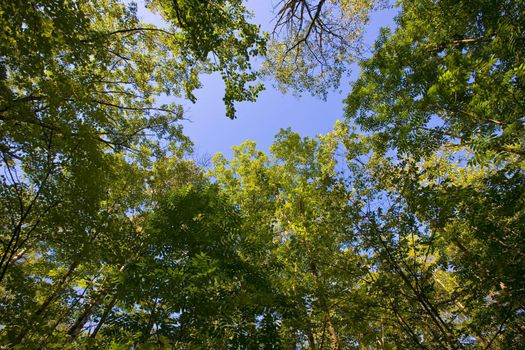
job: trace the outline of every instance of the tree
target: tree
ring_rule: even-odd
[[[364,46],[362,40],[365,26],[372,11],[385,6],[385,2],[381,0],[375,1],[347,0],[318,0],[314,1],[304,0],[281,0],[275,7],[277,13],[275,17],[275,24],[268,50],[267,59],[263,66],[266,73],[274,78],[279,89],[283,91],[291,90],[299,94],[306,92],[325,98],[329,91],[338,87],[342,77],[349,69],[349,65],[359,59],[362,55]]]
[[[362,218],[357,224],[363,237],[362,248],[373,255],[368,293],[372,296],[372,312],[379,315],[386,329],[384,339],[402,347],[433,348],[458,348],[469,347],[487,349],[519,348],[523,335],[519,328],[522,321],[522,279],[515,277],[521,274],[523,241],[520,237],[523,208],[523,197],[521,189],[523,171],[515,168],[490,165],[483,167],[466,164],[466,157],[460,158],[453,152],[445,151],[418,161],[411,157],[398,155],[391,157],[370,153],[375,141],[372,135],[365,144],[362,162],[364,169],[363,186],[357,187],[358,193],[367,204],[363,211]],[[355,147],[350,147],[350,155],[355,154]]]
[[[234,101],[254,99],[261,87],[250,83],[256,78],[250,67],[250,59],[263,51],[264,40],[258,33],[258,27],[247,22],[248,15],[241,1],[202,2],[194,1],[149,1],[147,6],[161,15],[166,22],[159,27],[139,21],[136,4],[117,1],[10,1],[0,3],[0,115],[0,151],[2,155],[0,241],[0,296],[2,300],[2,345],[23,343],[27,346],[43,341],[42,335],[57,330],[75,337],[85,320],[78,316],[85,312],[87,317],[116,284],[106,282],[105,273],[117,275],[140,244],[140,223],[144,215],[155,206],[155,197],[150,182],[166,156],[180,158],[188,150],[189,142],[183,134],[179,122],[183,117],[182,107],[174,103],[161,105],[155,99],[161,95],[194,100],[193,91],[200,86],[199,73],[221,72],[226,86],[225,101],[228,117],[234,117]],[[209,15],[208,22],[194,21],[204,14]],[[62,329],[69,323],[71,329]]]
[[[237,211],[218,190],[216,186],[203,183],[175,187],[168,191],[145,223],[141,248],[128,263],[127,268],[118,280],[119,285],[114,298],[99,307],[92,319],[98,326],[88,335],[89,329],[83,329],[83,338],[79,342],[89,340],[101,347],[117,344],[138,347],[145,346],[186,348],[199,347],[225,348],[232,346],[245,348],[264,342],[265,330],[256,324],[255,316],[264,317],[264,304],[258,296],[263,296],[265,286],[257,271],[246,262],[244,237],[241,227],[242,219]]]
[[[351,185],[337,169],[338,163],[337,152],[348,129],[339,123],[332,132],[317,139],[303,138],[289,130],[281,130],[271,148],[271,157],[256,150],[254,142],[247,142],[235,148],[235,155],[231,162],[218,155],[215,159],[215,167],[211,174],[237,204],[244,215],[248,226],[247,232],[253,232],[253,238],[269,252],[259,258],[262,269],[268,272],[275,293],[281,302],[273,306],[280,320],[279,339],[285,348],[292,347],[327,349],[341,349],[358,342],[366,335],[374,338],[362,316],[367,311],[357,307],[367,299],[365,289],[359,282],[368,273],[366,253],[360,249],[358,232],[354,230],[363,202],[347,186]]]
[[[401,1],[398,26],[393,33],[384,29],[377,43],[373,57],[362,62],[362,71],[346,101],[346,114],[348,119],[356,122],[366,131],[377,132],[377,140],[386,147],[392,147],[402,152],[418,155],[430,153],[444,144],[448,147],[464,147],[475,153],[475,161],[491,161],[505,159],[524,159],[524,131],[523,116],[525,112],[524,99],[524,35],[523,26],[525,9],[522,1],[438,1]]]
[[[518,348],[524,337],[518,326],[524,320],[520,310],[523,306],[523,281],[519,277],[523,272],[523,241],[520,236],[523,227],[523,170],[500,168],[493,165],[479,168],[468,166],[460,167],[446,157],[432,157],[416,169],[406,167],[398,181],[399,192],[414,215],[429,228],[428,250],[436,264],[441,266],[442,272],[434,273],[435,285],[449,294],[455,315],[461,315],[462,321],[456,332],[475,340],[477,345],[484,348]]]
[[[378,191],[383,191],[394,205],[390,211],[374,213],[369,235],[379,237],[391,230],[398,230],[410,224],[419,251],[414,258],[410,248],[402,248],[403,236],[398,234],[388,240],[380,239],[374,249],[382,252],[385,266],[390,268],[408,290],[402,293],[412,302],[404,307],[406,311],[415,306],[421,309],[417,312],[428,316],[431,322],[426,329],[434,329],[425,339],[433,339],[435,346],[463,347],[467,344],[484,348],[515,348],[524,340],[518,325],[522,320],[522,286],[513,276],[522,273],[519,269],[523,247],[519,237],[522,208],[523,149],[524,145],[522,51],[523,31],[523,7],[521,2],[494,2],[474,1],[461,3],[418,1],[402,3],[397,27],[393,33],[384,30],[376,44],[374,56],[362,63],[363,70],[346,101],[346,117],[368,132],[378,160],[395,151],[395,159],[379,161],[384,165],[372,171]],[[414,341],[422,336],[418,326],[424,319],[402,316],[404,328],[412,330]],[[452,323],[450,314],[458,318]]]
[[[123,294],[122,276],[128,273],[131,264],[136,262],[146,243],[143,227],[148,214],[160,199],[163,191],[150,189],[163,185],[181,186],[190,181],[199,182],[199,176],[192,165],[176,159],[157,160],[154,168],[147,172],[124,161],[112,163],[113,167],[105,170],[112,171],[119,167],[123,173],[111,173],[111,189],[96,213],[86,213],[79,210],[75,202],[67,201],[52,209],[38,225],[38,236],[32,238],[24,249],[26,254],[12,265],[3,284],[2,303],[3,311],[1,321],[5,326],[2,332],[2,341],[5,346],[9,344],[32,348],[42,344],[64,347],[83,334],[85,325],[92,325],[93,318],[114,296]],[[146,177],[149,183],[146,189],[143,181]],[[75,220],[75,214],[80,217]]]

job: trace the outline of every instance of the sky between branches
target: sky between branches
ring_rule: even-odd
[[[298,98],[291,93],[284,94],[273,87],[271,81],[265,81],[266,88],[255,103],[246,102],[237,104],[237,119],[231,120],[225,116],[225,107],[222,99],[224,88],[220,75],[202,76],[202,88],[196,91],[197,102],[193,104],[187,101],[182,102],[185,108],[187,121],[183,121],[184,133],[194,142],[195,158],[203,162],[219,151],[229,158],[233,154],[231,147],[237,145],[246,140],[253,140],[257,142],[258,148],[267,151],[276,134],[282,129],[290,128],[301,135],[310,137],[330,131],[336,120],[342,118],[343,108],[342,101],[349,92],[351,82],[358,76],[359,68],[357,64],[352,64],[350,77],[343,80],[338,91],[330,91],[325,102],[320,97],[313,97],[306,93]],[[364,37],[366,47],[372,47],[381,27],[393,27],[397,9],[386,9],[373,13]],[[252,21],[260,25],[262,30],[271,32],[273,25],[275,0],[248,0],[247,7],[256,14]],[[159,25],[160,17],[154,15],[139,5],[139,13],[145,21]],[[161,99],[161,102],[174,102],[168,99]]]

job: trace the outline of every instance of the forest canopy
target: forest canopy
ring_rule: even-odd
[[[525,342],[525,3],[517,0],[401,0],[395,3],[360,0],[282,0],[275,5],[274,32],[263,33],[243,0],[149,0],[139,4],[122,0],[16,0],[0,2],[0,349],[523,349]],[[224,83],[225,117],[236,118],[236,102],[256,100],[269,76],[280,90],[324,96],[337,86],[354,61],[360,64],[359,76],[348,89],[344,113],[329,133],[307,138],[289,129],[281,129],[267,153],[250,140],[234,147],[231,159],[217,153],[208,167],[191,159],[191,145],[180,123],[187,117],[180,101],[194,102],[204,74],[219,74]],[[395,28],[383,28],[370,55],[363,55],[363,33],[372,13],[389,5],[398,8]],[[139,5],[163,18],[158,25],[140,20]]]

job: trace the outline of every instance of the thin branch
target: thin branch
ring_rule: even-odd
[[[511,308],[504,319],[503,320],[500,325],[497,332],[496,332],[487,345],[484,349],[485,350],[490,349],[492,348],[492,344],[495,340],[503,331],[505,323],[508,321],[511,315],[513,310]]]
[[[177,114],[177,112],[178,111],[169,109],[154,107],[132,107],[119,105],[111,103],[98,100],[91,100],[94,102],[103,105],[123,110],[144,111],[153,111],[164,112],[168,113]]]
[[[463,110],[459,110],[458,112],[465,115],[469,116],[475,119],[483,122],[487,122],[498,125],[502,126],[506,126],[506,123],[503,122],[498,120],[489,118],[485,118],[475,113],[469,111]]]
[[[161,29],[162,28],[146,27],[139,27],[137,28],[132,28],[116,30],[111,32],[104,32],[96,33],[94,37],[80,40],[82,42],[92,42],[100,38],[114,35],[121,34],[141,32],[157,32],[172,36],[174,36],[177,34]]]
[[[303,2],[303,6],[306,6],[307,11],[306,12],[310,18],[310,23],[306,31],[307,32],[289,48],[286,51],[285,55],[294,50],[300,45],[306,42],[314,29],[318,27],[320,17],[323,4],[325,3],[325,0],[320,0],[316,7],[316,11],[314,15],[312,15],[311,11],[308,6],[307,2]],[[291,21],[291,17],[287,20]],[[287,8],[283,8],[284,11]]]
[[[0,112],[4,112],[8,110],[13,107],[14,104],[29,102],[40,101],[44,99],[46,97],[42,96],[37,96],[30,95],[22,97],[12,100],[10,104],[9,103],[4,107],[1,110],[0,108]]]
[[[441,51],[445,49],[450,46],[468,45],[471,44],[481,43],[490,41],[497,37],[495,36],[497,35],[492,35],[488,37],[468,38],[453,40],[449,42],[440,44],[436,44],[432,49],[432,51]]]

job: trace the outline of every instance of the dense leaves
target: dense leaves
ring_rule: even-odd
[[[366,130],[379,132],[378,137],[388,147],[395,147],[401,151],[416,154],[432,152],[437,146],[445,144],[450,147],[465,146],[475,153],[477,162],[517,156],[524,158],[524,73],[525,8],[522,1],[402,1],[397,30],[393,34],[385,29],[376,44],[376,51],[373,57],[362,62],[362,72],[347,100],[347,117],[356,121]]]
[[[143,248],[142,231],[144,216],[167,190],[181,182],[169,178],[198,178],[192,166],[178,160],[189,146],[178,122],[183,117],[182,107],[174,103],[160,105],[155,98],[162,95],[194,101],[193,91],[200,86],[199,73],[221,72],[226,86],[225,101],[228,117],[234,117],[233,102],[254,99],[261,87],[249,86],[255,77],[248,62],[265,46],[256,26],[247,22],[248,14],[240,2],[225,1],[204,7],[193,1],[181,3],[151,1],[146,4],[166,21],[159,26],[143,23],[137,16],[137,4],[117,1],[59,1],[9,1],[0,3],[0,151],[2,155],[1,196],[2,209],[0,238],[2,246],[0,263],[2,344],[26,348],[38,344],[65,344],[78,337],[86,324],[91,325],[104,300],[120,293],[121,287],[115,282]],[[209,21],[203,23],[187,20],[209,12]]]

